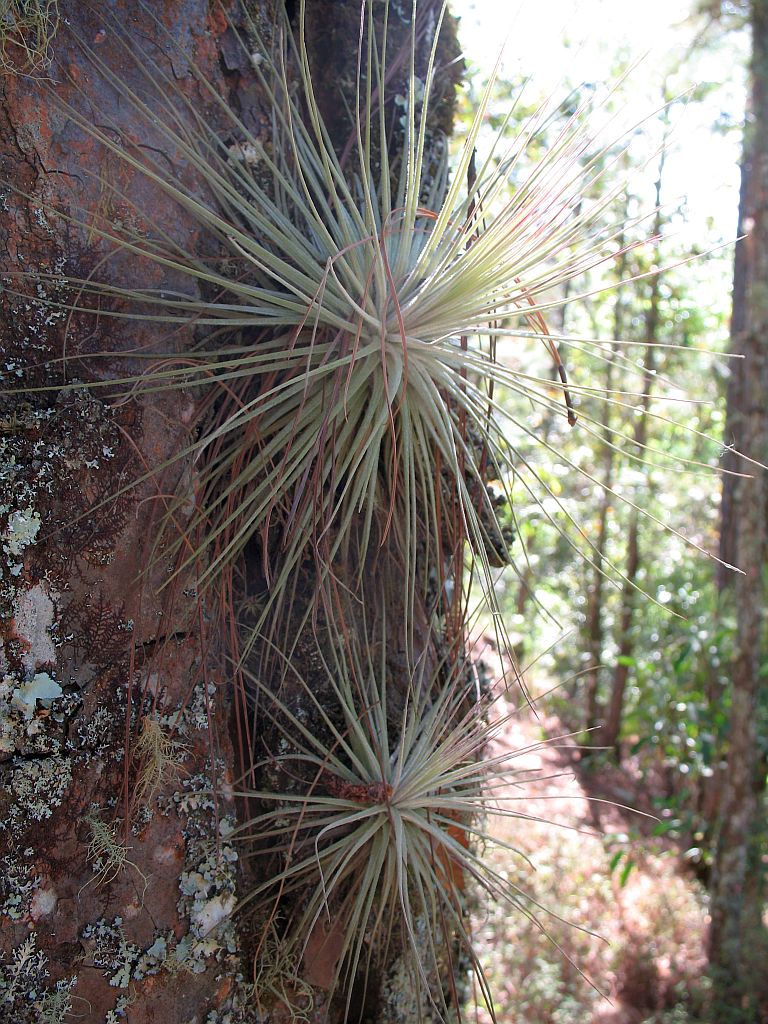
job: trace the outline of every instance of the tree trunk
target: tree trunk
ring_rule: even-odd
[[[723,788],[720,823],[712,880],[710,959],[713,981],[713,1019],[742,1024],[764,1020],[768,1009],[768,988],[765,981],[765,936],[761,918],[764,896],[760,850],[765,831],[763,796],[766,769],[759,752],[761,669],[766,660],[764,575],[768,545],[768,479],[762,470],[749,479],[728,480],[723,508],[723,551],[745,571],[732,584],[737,618],[736,656],[733,666],[727,766]],[[738,245],[734,288],[733,349],[746,357],[736,367],[728,398],[728,430],[738,451],[764,463],[768,462],[768,290],[768,15],[768,1],[752,0],[751,13],[753,55],[751,65],[751,108],[746,124],[742,223],[747,235]]]
[[[722,459],[723,476],[720,515],[719,562],[717,568],[717,585],[721,592],[730,589],[735,576],[729,566],[737,566],[739,562],[737,544],[738,538],[735,493],[739,478],[732,474],[740,471],[739,459],[735,451],[735,438],[741,430],[742,389],[747,368],[744,359],[730,360],[726,402],[725,447]],[[747,270],[746,260],[747,248],[744,237],[748,197],[747,187],[751,171],[751,151],[745,140],[742,158],[737,238],[735,249],[731,323],[730,327],[731,351],[737,355],[744,355],[742,348],[746,335],[746,322],[747,299],[746,292]]]
[[[629,677],[630,661],[634,647],[632,629],[637,598],[637,578],[640,565],[640,511],[631,507],[629,514],[629,526],[627,534],[627,552],[618,629],[618,653],[609,696],[604,724],[597,734],[598,745],[613,749],[620,758],[620,735],[626,687]],[[661,276],[657,273],[651,279],[644,327],[645,341],[643,389],[633,435],[638,457],[644,458],[647,441],[648,417],[656,371]],[[655,190],[656,208],[652,236],[659,237],[662,226],[660,200],[666,152],[666,139],[662,148]]]
[[[627,542],[627,556],[618,630],[620,639],[604,724],[597,735],[599,745],[613,750],[619,759],[621,754],[619,741],[626,687],[629,677],[630,661],[634,647],[634,639],[631,631],[633,623],[636,596],[635,587],[640,561],[639,538],[639,513],[633,509],[630,513],[630,519]]]
[[[585,675],[585,717],[584,726],[587,733],[587,744],[596,743],[598,736],[597,728],[601,725],[604,710],[599,695],[600,670],[604,643],[604,611],[603,604],[605,577],[603,568],[607,541],[609,511],[613,497],[615,454],[612,444],[611,427],[611,406],[607,401],[603,414],[603,436],[604,442],[600,479],[603,485],[599,499],[597,532],[595,540],[594,569],[592,581],[589,588],[585,628],[585,635],[587,643],[587,659]],[[622,288],[619,284],[616,292],[613,319],[614,340],[622,339],[624,328],[624,308]],[[618,352],[619,345],[615,343],[612,347],[611,360],[606,364],[605,391],[608,395],[613,388],[614,370],[613,358]],[[619,281],[626,272],[626,253],[622,253],[617,268]],[[623,235],[618,241],[623,247],[624,241]]]
[[[73,1],[64,3],[48,80],[9,74],[3,80],[0,151],[5,189],[1,227],[11,271],[23,271],[27,279],[4,278],[2,345],[10,386],[59,388],[3,396],[3,674],[3,901],[0,928],[5,990],[0,996],[0,1017],[6,1021],[64,1020],[67,1005],[76,1020],[99,1022],[127,1007],[130,1022],[199,1020],[236,1005],[235,979],[242,971],[237,930],[229,916],[236,900],[237,866],[223,833],[235,814],[230,788],[235,773],[223,681],[212,672],[189,574],[161,592],[165,569],[161,559],[148,576],[156,527],[163,512],[157,469],[186,446],[196,396],[182,391],[117,401],[117,390],[67,388],[67,381],[103,380],[136,373],[137,362],[120,358],[120,350],[181,351],[193,341],[192,327],[171,337],[148,321],[72,316],[46,301],[72,302],[76,292],[67,279],[86,278],[98,266],[101,280],[173,289],[175,280],[102,245],[98,229],[111,220],[148,217],[177,244],[206,246],[196,225],[167,203],[147,181],[77,128],[64,105],[113,128],[128,145],[159,146],[74,39],[80,38],[135,88],[143,85],[109,16],[119,17],[128,39],[144,47],[150,39],[158,62],[174,59],[150,11],[134,3],[113,3],[107,12]],[[225,94],[237,72],[224,74],[220,61],[227,24],[202,0],[163,3],[165,26]],[[133,813],[131,792],[140,772],[137,723],[147,716],[166,721],[177,768],[168,772],[159,786],[164,808]],[[194,488],[193,468],[184,459],[161,478],[167,493]],[[177,66],[178,83],[193,104],[204,105],[193,78]],[[149,472],[150,478],[118,497],[111,497]],[[194,797],[202,789],[218,796]]]
[[[6,73],[0,117],[1,230],[7,257],[2,304],[3,371],[10,391],[0,395],[3,435],[0,441],[0,637],[0,773],[2,780],[0,915],[0,1021],[17,1024],[69,1018],[90,1022],[127,1020],[132,1024],[256,1020],[250,987],[252,939],[232,911],[247,885],[227,837],[239,814],[233,792],[244,758],[233,749],[232,693],[215,654],[223,638],[211,633],[211,608],[195,589],[192,571],[172,578],[157,537],[169,495],[188,494],[189,516],[195,501],[195,464],[184,453],[204,398],[190,390],[125,393],[124,387],[70,387],[84,380],[96,385],[137,374],[144,364],[133,354],[184,352],[197,340],[194,325],[172,331],[149,320],[68,313],[66,306],[81,303],[75,279],[97,278],[120,287],[179,290],[178,274],[114,249],[100,232],[117,220],[139,233],[155,232],[188,251],[216,256],[212,241],[145,176],[78,127],[69,110],[112,132],[122,147],[178,162],[115,90],[107,72],[117,73],[161,119],[168,109],[162,88],[152,93],[126,49],[143,48],[191,104],[178,110],[182,131],[197,113],[216,126],[221,113],[190,72],[192,61],[257,135],[270,124],[270,111],[233,33],[244,30],[236,1],[168,0],[150,5],[114,0],[100,7],[60,0],[61,19],[48,79]],[[348,110],[336,90],[355,70],[359,0],[330,3],[308,3],[309,44],[328,112]],[[250,0],[252,16],[267,25],[275,18],[275,0]],[[320,991],[312,1020],[341,1020],[345,1006],[326,1006]],[[159,756],[147,744],[152,728],[165,744],[164,773],[151,781]],[[423,4],[423,45],[430,46],[429,2]],[[184,167],[191,194],[200,186],[192,167]],[[442,103],[442,127],[451,122],[452,106]],[[223,141],[232,121],[220,121]]]

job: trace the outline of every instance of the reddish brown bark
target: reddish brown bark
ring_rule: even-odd
[[[2,661],[7,729],[0,764],[4,789],[0,844],[4,861],[0,933],[6,983],[0,997],[0,1020],[37,1021],[70,998],[73,1019],[96,1022],[127,1004],[130,1022],[201,1020],[234,1007],[239,960],[233,923],[207,928],[233,906],[237,866],[217,826],[234,813],[225,793],[234,773],[224,681],[214,674],[189,576],[162,590],[168,567],[154,545],[165,506],[158,494],[193,492],[193,469],[184,459],[116,499],[109,497],[177,455],[188,442],[197,399],[184,391],[122,399],[115,390],[64,388],[3,395],[3,470]],[[48,81],[10,74],[4,78],[0,136],[3,188],[2,234],[8,275],[21,270],[26,278],[4,277],[1,330],[5,385],[29,388],[122,377],[140,365],[107,352],[184,350],[194,332],[88,315],[70,317],[49,301],[75,302],[77,291],[66,279],[87,277],[97,267],[99,280],[130,286],[179,287],[172,275],[127,255],[115,255],[99,238],[98,227],[120,220],[140,231],[161,230],[181,246],[206,251],[197,225],[163,200],[149,182],[76,126],[65,105],[108,128],[128,146],[163,148],[77,44],[80,39],[158,110],[162,96],[153,94],[123,46],[142,45],[175,74],[178,89],[201,109],[205,101],[181,56],[192,58],[223,91],[239,73],[222,58],[227,25],[203,0],[171,0],[151,10],[133,2],[113,2],[107,10],[65,0]],[[129,807],[139,765],[129,762],[140,720],[153,707],[173,720],[182,768],[162,780],[159,805],[146,812]],[[129,847],[122,870],[98,876],[88,849],[99,822]],[[18,702],[34,673],[55,680],[62,694],[48,704]],[[33,545],[10,541],[28,523],[39,523]],[[22,956],[34,948],[43,956],[24,974]],[[163,42],[153,12],[174,37],[174,46]],[[55,982],[73,980],[69,996],[55,991]],[[216,797],[199,795],[214,786]]]
[[[764,896],[761,848],[765,835],[764,793],[766,766],[760,754],[759,731],[765,726],[761,713],[762,668],[766,663],[765,608],[765,569],[768,552],[768,476],[758,471],[751,479],[728,480],[723,507],[723,553],[742,568],[732,587],[737,619],[736,656],[733,664],[727,764],[722,790],[719,834],[712,878],[710,957],[714,984],[713,1017],[738,1024],[763,1021],[768,1010],[768,990],[765,983],[766,934],[761,918]],[[768,293],[765,286],[768,281],[768,2],[753,0],[751,7],[752,41],[751,100],[745,135],[745,166],[741,219],[746,236],[739,244],[734,287],[733,349],[746,357],[737,367],[729,391],[728,429],[738,450],[763,463],[768,462]]]

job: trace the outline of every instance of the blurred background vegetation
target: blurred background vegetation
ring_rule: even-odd
[[[551,22],[534,44],[525,4],[511,26],[495,114],[499,123],[514,103],[513,121],[523,133],[543,102],[549,111],[525,159],[551,144],[575,109],[592,102],[626,130],[611,147],[585,151],[579,159],[602,163],[589,201],[600,203],[614,190],[627,222],[614,242],[617,259],[570,286],[575,297],[547,321],[574,386],[581,419],[575,429],[552,410],[519,410],[514,395],[503,396],[521,462],[510,517],[517,571],[499,576],[498,591],[521,665],[535,662],[526,679],[534,694],[546,692],[507,739],[518,747],[546,740],[526,761],[529,787],[520,786],[523,812],[545,820],[498,828],[538,869],[519,884],[569,923],[535,912],[539,922],[492,912],[476,922],[499,1000],[499,1019],[533,1023],[713,1021],[720,1024],[768,1022],[768,951],[765,896],[768,729],[768,653],[764,617],[768,507],[764,473],[733,456],[733,448],[762,464],[768,462],[768,222],[768,4],[764,0],[636,5],[593,3],[536,5]],[[501,22],[479,1],[453,4],[469,54],[485,46],[491,60],[503,35]],[[500,350],[518,368],[540,377],[557,376],[548,351],[518,344]],[[466,112],[490,71],[479,64],[470,67]],[[634,440],[635,459],[611,446],[612,431]],[[499,869],[515,881],[508,859],[495,850]],[[637,807],[649,818],[584,798]],[[651,42],[651,53],[638,62],[638,45]],[[516,429],[524,415],[532,437]]]

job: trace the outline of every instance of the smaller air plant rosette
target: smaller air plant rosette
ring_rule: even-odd
[[[493,1014],[493,1002],[473,946],[469,913],[480,895],[536,919],[549,913],[489,865],[482,847],[495,842],[519,857],[513,846],[492,837],[487,818],[493,814],[531,821],[521,781],[531,777],[515,771],[516,752],[497,741],[517,709],[483,683],[468,658],[435,660],[434,651],[426,652],[409,678],[394,678],[387,657],[387,624],[383,621],[364,645],[353,642],[324,659],[325,685],[310,685],[288,667],[279,692],[250,677],[269,727],[261,731],[271,748],[253,769],[268,788],[244,790],[240,795],[255,812],[232,836],[259,881],[243,900],[241,909],[255,914],[261,934],[275,934],[303,978],[319,978],[329,993],[349,1001],[384,981],[394,959],[406,969],[417,1005],[444,1020],[458,1000],[459,962],[470,968],[479,990],[476,994]]]

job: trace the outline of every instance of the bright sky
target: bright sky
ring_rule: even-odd
[[[582,77],[594,76],[596,62],[603,65],[619,45],[629,45],[637,57],[652,48],[657,48],[660,38],[685,20],[690,4],[689,0],[644,0],[640,3],[621,0],[515,0],[504,9],[496,0],[452,0],[451,10],[462,18],[461,37],[466,53],[477,62],[492,63],[497,56],[500,43],[508,33],[508,65],[537,75],[552,85],[556,84],[559,71],[566,70],[573,78],[577,77],[577,66]],[[563,40],[569,41],[568,68],[563,68]]]
[[[706,247],[734,238],[736,227],[740,131],[714,134],[711,127],[724,115],[733,122],[740,123],[744,104],[745,34],[732,33],[717,50],[688,54],[696,30],[687,19],[695,0],[514,0],[506,6],[496,0],[451,0],[451,10],[461,18],[460,37],[467,58],[480,68],[490,70],[506,37],[503,76],[513,78],[530,75],[541,93],[565,96],[572,86],[584,81],[609,83],[614,76],[618,53],[641,62],[630,78],[633,85],[625,114],[627,129],[660,106],[661,85],[666,77],[675,92],[682,92],[697,84],[718,83],[708,99],[676,112],[671,156],[666,177],[665,205],[685,201],[690,224],[685,233],[691,244]]]

